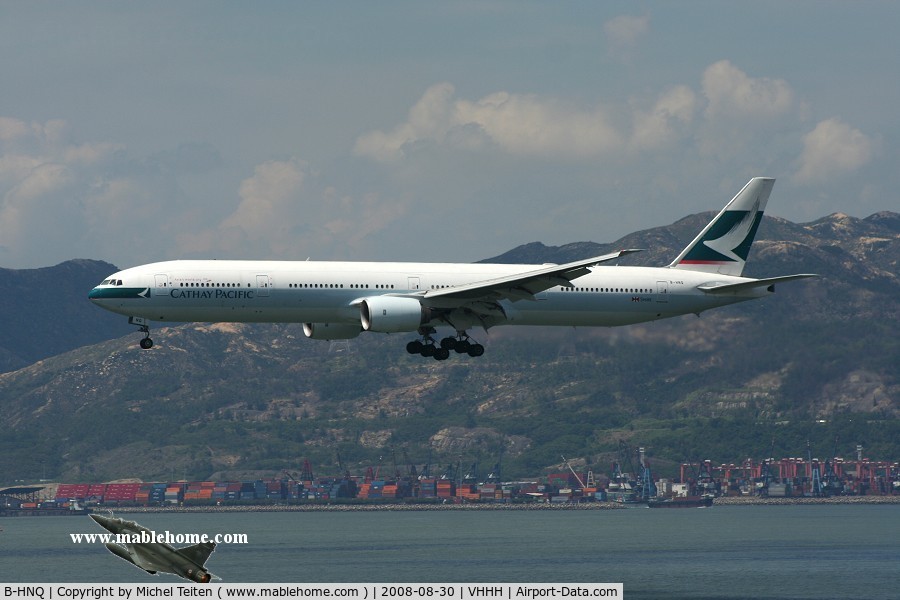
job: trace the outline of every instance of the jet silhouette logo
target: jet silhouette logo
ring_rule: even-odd
[[[701,244],[695,245],[682,262],[690,264],[707,263],[742,262],[746,261],[753,240],[763,215],[758,209],[760,203],[758,197],[751,210],[747,211],[727,211],[706,234]]]

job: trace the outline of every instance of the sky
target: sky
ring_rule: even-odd
[[[181,2],[26,2],[0,0],[0,268],[48,267],[73,258],[102,259],[121,267],[178,258],[476,261],[536,240],[552,246],[579,241],[610,242],[634,231],[667,225],[688,214],[719,209],[754,175],[777,178],[766,213],[804,223],[839,211],[861,218],[882,210],[900,211],[900,2],[651,2],[540,2],[518,1],[402,2]]]

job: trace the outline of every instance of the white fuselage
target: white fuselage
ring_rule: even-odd
[[[125,315],[146,334],[140,347],[150,349],[149,321],[188,322],[302,322],[305,336],[319,340],[351,339],[365,331],[386,333],[415,332],[421,337],[407,343],[406,352],[445,361],[451,350],[474,357],[483,355],[485,347],[469,338],[468,329],[507,325],[560,326],[619,326],[693,313],[768,295],[777,283],[806,278],[813,274],[798,274],[756,280],[740,277],[774,180],[758,176],[750,180],[676,258],[667,268],[608,266],[636,249],[627,249],[557,265],[351,262],[194,260],[160,262],[127,269],[111,276],[91,291],[88,298],[104,308]],[[454,333],[438,342],[432,335],[438,327],[451,327]]]
[[[425,292],[457,287],[539,269],[541,265],[276,261],[184,260],[154,263],[120,271],[90,292],[91,301],[113,312],[154,321],[179,322],[235,322],[360,323],[360,300],[380,296],[421,297]],[[500,324],[569,326],[616,326],[693,313],[766,295],[766,289],[747,290],[739,293],[710,295],[696,288],[701,285],[745,282],[751,279],[678,269],[600,265],[573,281],[571,286],[556,286],[536,294],[534,299],[498,300],[506,316]],[[430,305],[447,309],[462,304],[456,300],[436,298]]]

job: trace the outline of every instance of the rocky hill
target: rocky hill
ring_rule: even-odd
[[[405,354],[406,335],[364,335],[345,344],[307,341],[298,325],[195,324],[154,330],[155,348],[140,352],[137,332],[78,348],[1,375],[0,483],[41,475],[68,481],[139,477],[146,479],[227,477],[238,478],[297,469],[307,457],[318,471],[335,472],[338,450],[355,473],[379,463],[392,473],[394,459],[441,465],[478,460],[488,468],[501,454],[508,476],[534,475],[558,466],[560,454],[605,468],[622,444],[646,446],[660,467],[700,455],[727,462],[762,455],[776,438],[776,454],[800,455],[808,438],[821,455],[829,454],[837,438],[839,454],[850,455],[858,442],[880,459],[900,458],[900,299],[897,263],[900,252],[900,215],[883,212],[862,220],[836,214],[806,225],[766,217],[748,263],[748,274],[762,276],[815,271],[824,277],[783,285],[773,297],[688,317],[615,329],[496,329],[480,337],[488,352],[478,359],[455,356],[443,363]],[[627,258],[633,263],[667,264],[710,215],[693,215],[670,226],[636,233],[608,245],[584,243],[551,248],[531,243],[491,260],[540,263],[572,260],[627,246],[653,249]],[[62,328],[64,307],[45,306],[47,322]],[[114,268],[103,264],[103,273],[65,301],[78,297]],[[34,348],[50,342],[36,335]]]
[[[0,343],[0,373],[26,366],[38,360],[82,346],[123,335],[133,329],[114,315],[98,310],[87,301],[87,291],[118,268],[101,261],[86,260],[71,260],[53,267],[23,270],[0,269],[0,328],[3,333]]]

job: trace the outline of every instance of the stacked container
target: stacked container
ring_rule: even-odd
[[[437,496],[438,498],[447,499],[454,497],[455,493],[455,487],[452,481],[448,480],[438,480],[436,484]]]

